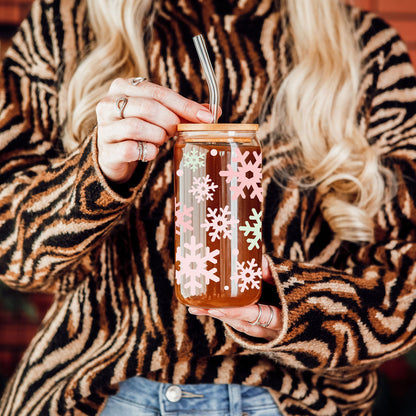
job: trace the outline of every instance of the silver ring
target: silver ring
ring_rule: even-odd
[[[147,146],[142,142],[138,142],[138,156],[137,160],[143,162],[147,161]]]
[[[144,150],[144,146],[142,142],[138,142],[138,155],[137,160],[142,161],[143,154]]]
[[[266,328],[270,325],[272,321],[274,316],[274,312],[273,308],[269,305],[266,305],[269,307],[270,313],[270,317],[267,323],[265,324],[263,324],[259,323],[259,325],[265,328]]]
[[[121,119],[124,119],[124,110],[127,104],[128,100],[126,97],[121,97],[117,100],[116,104],[117,108],[119,111],[119,115]]]
[[[140,159],[144,162],[148,161],[147,160],[147,155],[148,157],[147,150],[148,152],[147,148],[148,149],[146,145],[143,144],[143,146],[142,159]]]
[[[133,86],[136,86],[142,82],[147,80],[147,78],[145,77],[135,77],[137,78],[133,78],[131,82]]]
[[[262,309],[260,304],[257,304],[258,308],[258,315],[255,321],[251,322],[247,322],[251,325],[253,325],[253,326],[258,324],[260,320],[262,313]]]

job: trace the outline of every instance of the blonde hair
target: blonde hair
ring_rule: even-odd
[[[345,7],[336,0],[281,0],[282,7],[287,9],[290,35],[293,40],[292,51],[292,67],[273,98],[272,114],[273,130],[277,140],[283,136],[298,141],[302,162],[304,184],[316,187],[321,197],[321,209],[324,217],[340,239],[356,242],[371,241],[374,233],[373,218],[382,204],[385,187],[383,176],[385,172],[379,164],[378,158],[357,125],[357,110],[361,71],[360,64],[361,58],[359,45],[352,35],[353,31],[352,24],[345,11]],[[68,148],[86,136],[96,122],[95,107],[98,102],[107,92],[112,80],[118,77],[147,76],[147,63],[144,38],[151,26],[154,9],[151,0],[88,0],[90,23],[95,36],[94,47],[76,70],[70,83],[68,93],[68,116],[67,131],[64,141]]]
[[[145,51],[145,37],[149,34],[153,19],[153,0],[87,0],[90,25],[95,36],[95,41],[92,48],[76,70],[68,86],[68,116],[64,138],[64,147],[70,150],[85,137],[92,129],[96,123],[95,106],[107,93],[111,83],[114,79],[120,77],[125,78],[139,76],[148,76],[147,59]]]
[[[361,76],[361,53],[359,42],[354,36],[353,23],[345,7],[336,0],[286,0],[288,30],[293,42],[291,46],[292,60],[290,71],[283,80],[273,102],[271,118],[276,139],[287,138],[298,142],[303,173],[302,182],[306,186],[316,187],[321,199],[320,205],[323,216],[340,239],[355,242],[368,242],[374,239],[374,218],[385,199],[385,177],[392,181],[390,172],[380,165],[379,158],[358,126],[357,113]]]

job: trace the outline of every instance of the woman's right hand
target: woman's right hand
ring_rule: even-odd
[[[175,134],[177,124],[183,121],[198,123],[209,123],[212,119],[212,115],[206,107],[182,96],[170,89],[157,85],[145,80],[134,86],[133,79],[124,79],[120,78],[113,81],[108,93],[98,104],[96,108],[98,127],[98,161],[103,174],[110,180],[116,183],[123,183],[129,180],[137,165],[141,155],[145,154],[145,161],[150,161],[156,157],[159,147]],[[118,103],[119,98],[127,99]],[[123,110],[120,109],[124,101],[125,105]]]

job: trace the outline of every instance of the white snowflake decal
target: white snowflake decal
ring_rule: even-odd
[[[204,200],[212,200],[216,188],[218,188],[218,185],[214,184],[208,174],[204,177],[199,177],[193,178],[193,186],[189,190],[189,192],[196,196],[197,203],[199,203]]]
[[[193,148],[190,152],[184,153],[183,157],[184,161],[184,166],[189,168],[194,172],[200,167],[204,167],[205,165],[205,155],[197,150],[197,149]]]
[[[237,262],[237,274],[231,277],[232,280],[240,282],[238,285],[242,294],[245,290],[254,289],[260,289],[261,275],[261,269],[256,262],[254,258],[250,261],[244,262]]]
[[[251,233],[253,238],[248,238],[247,241],[249,244],[248,250],[252,250],[254,247],[258,249],[260,248],[259,243],[261,240],[262,234],[261,230],[262,226],[261,218],[262,214],[262,211],[257,212],[253,207],[252,211],[252,215],[249,216],[249,219],[253,221],[253,224],[250,224],[249,221],[245,221],[245,225],[239,227],[239,230],[244,231],[244,236],[247,237]]]
[[[205,284],[207,285],[212,281],[217,282],[221,279],[216,275],[217,269],[213,268],[207,271],[207,263],[209,262],[214,264],[218,263],[216,257],[219,253],[218,249],[211,252],[209,247],[205,247],[205,252],[202,256],[201,250],[203,246],[202,242],[197,244],[195,236],[192,236],[189,243],[184,243],[184,247],[186,252],[184,256],[182,256],[180,247],[177,248],[176,259],[179,263],[181,269],[176,271],[176,278],[177,284],[184,283],[184,289],[190,289],[190,296],[196,295],[198,289],[202,289],[202,283],[205,279]]]
[[[175,204],[175,230],[176,234],[180,235],[181,231],[181,227],[184,232],[188,231],[193,231],[192,220],[191,222],[193,206],[187,207],[184,203],[182,211],[181,208],[181,203],[179,202]]]
[[[218,209],[222,212],[217,214],[218,208],[212,209],[208,207],[208,212],[206,222],[200,225],[208,231],[212,228],[212,231],[208,233],[211,238],[211,243],[221,238],[221,233],[223,238],[227,238],[231,239],[231,231],[234,226],[240,221],[232,217],[228,205],[223,208]],[[211,221],[208,220],[211,219]]]
[[[246,198],[245,187],[248,190],[252,189],[250,196],[253,199],[257,197],[261,202],[263,200],[261,183],[262,175],[262,158],[261,153],[245,151],[243,155],[237,147],[235,150],[236,156],[232,158],[232,162],[238,163],[237,170],[235,172],[230,164],[227,165],[227,171],[220,171],[220,176],[227,177],[226,182],[230,183],[234,177],[237,179],[237,186],[233,185],[229,189],[233,192],[232,199],[234,200],[241,196],[242,198]],[[254,163],[251,161],[246,161],[247,158],[251,153],[255,159]]]

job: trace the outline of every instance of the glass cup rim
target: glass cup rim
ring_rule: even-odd
[[[256,124],[229,123],[228,123],[182,123],[177,125],[177,131],[180,132],[203,131],[257,131],[260,125]]]

